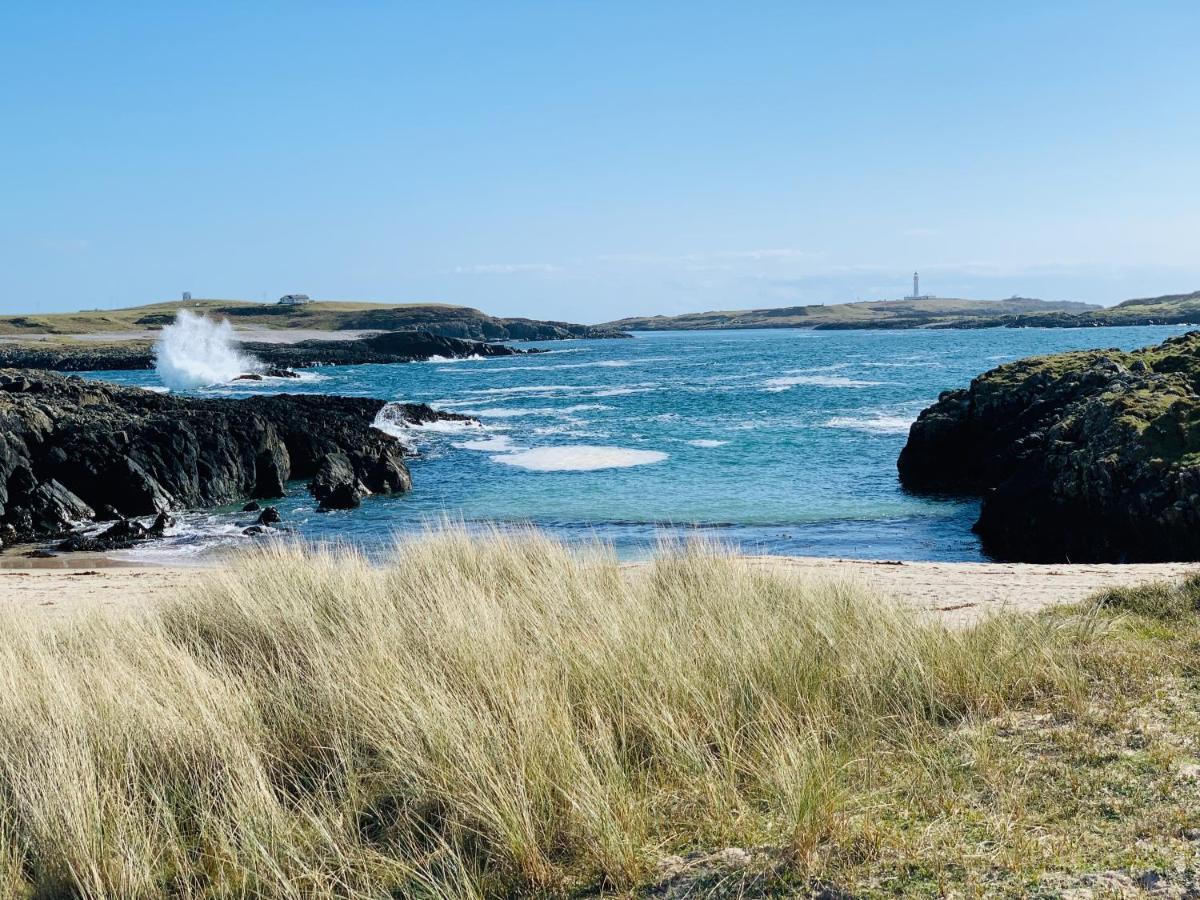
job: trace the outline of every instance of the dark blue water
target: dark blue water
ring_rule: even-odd
[[[659,538],[698,530],[751,552],[935,560],[983,559],[971,530],[977,503],[912,496],[899,488],[894,465],[911,420],[944,389],[965,386],[974,375],[1011,359],[1069,349],[1143,346],[1184,329],[1169,327],[1095,329],[671,332],[642,334],[631,340],[556,342],[538,345],[552,352],[528,357],[380,366],[333,367],[310,370],[304,382],[260,382],[206,389],[201,393],[232,396],[299,390],[423,402],[477,417],[481,426],[458,429],[402,429],[395,432],[421,453],[411,464],[415,490],[402,498],[371,498],[358,510],[320,515],[299,484],[280,506],[286,521],[307,537],[353,541],[372,550],[390,544],[394,533],[423,527],[440,519],[534,523],[570,539],[604,538],[628,556],[647,552]],[[140,555],[175,556],[242,541],[237,525],[247,518],[227,511],[186,516],[173,539]],[[93,374],[128,384],[157,386],[155,372]]]

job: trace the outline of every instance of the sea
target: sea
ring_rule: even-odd
[[[244,381],[198,388],[196,395],[237,397],[276,392],[336,394],[415,402],[471,416],[478,424],[441,423],[421,428],[397,426],[385,409],[376,423],[413,449],[411,494],[369,498],[356,510],[320,513],[300,482],[277,504],[286,525],[303,540],[357,545],[369,554],[387,554],[398,539],[450,522],[472,528],[532,524],[568,542],[607,541],[623,558],[645,557],[661,544],[700,536],[752,554],[805,555],[890,560],[978,561],[986,559],[971,528],[979,509],[975,499],[914,495],[900,488],[895,464],[912,421],[945,390],[964,387],[979,373],[1020,357],[1096,347],[1137,348],[1187,330],[1185,326],[1080,329],[683,331],[639,333],[631,339],[564,341],[516,345],[544,349],[545,353],[499,358],[305,369],[301,380]],[[253,518],[237,506],[183,514],[165,539],[116,556],[170,563],[203,562],[213,554],[255,540],[240,533]],[[159,372],[87,372],[88,377],[163,390]]]

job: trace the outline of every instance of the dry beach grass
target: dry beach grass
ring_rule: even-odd
[[[15,897],[468,897],[559,894],[792,895],[833,883],[857,894],[1010,893],[1154,871],[1181,878],[1200,811],[1187,781],[1196,735],[1200,633],[1194,624],[1196,587],[1111,591],[1102,602],[1036,616],[1002,612],[956,630],[844,582],[801,578],[734,559],[710,547],[668,548],[635,579],[601,548],[579,556],[533,532],[472,537],[452,531],[402,546],[388,566],[373,566],[354,554],[274,545],[192,579],[175,597],[147,606],[51,616],[9,607],[0,610],[0,893]]]

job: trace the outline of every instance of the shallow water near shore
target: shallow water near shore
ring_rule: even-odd
[[[285,521],[306,539],[352,542],[376,553],[390,546],[394,535],[442,521],[532,523],[568,540],[610,540],[623,556],[645,556],[660,539],[700,533],[749,553],[974,562],[985,558],[970,528],[979,510],[975,500],[917,497],[901,490],[894,465],[912,420],[944,390],[964,386],[978,373],[1023,356],[1097,347],[1135,348],[1187,330],[1186,326],[1129,328],[864,331],[793,330],[645,333],[631,339],[532,343],[551,352],[532,356],[304,370],[302,381],[268,380],[200,389],[197,395],[237,397],[269,392],[329,393],[418,402],[476,417],[481,425],[395,428],[384,414],[378,422],[421,453],[410,462],[415,490],[404,497],[370,498],[359,510],[320,514],[299,483],[279,505]],[[150,561],[183,562],[247,540],[239,532],[252,516],[230,509],[182,515],[175,535],[128,555]],[[156,372],[88,372],[88,377],[162,389]]]

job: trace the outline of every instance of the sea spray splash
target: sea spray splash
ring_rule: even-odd
[[[261,366],[254,359],[238,351],[233,330],[228,321],[215,322],[180,308],[173,324],[165,326],[154,348],[157,372],[162,382],[172,390],[187,390],[231,381],[241,374],[251,372]]]

